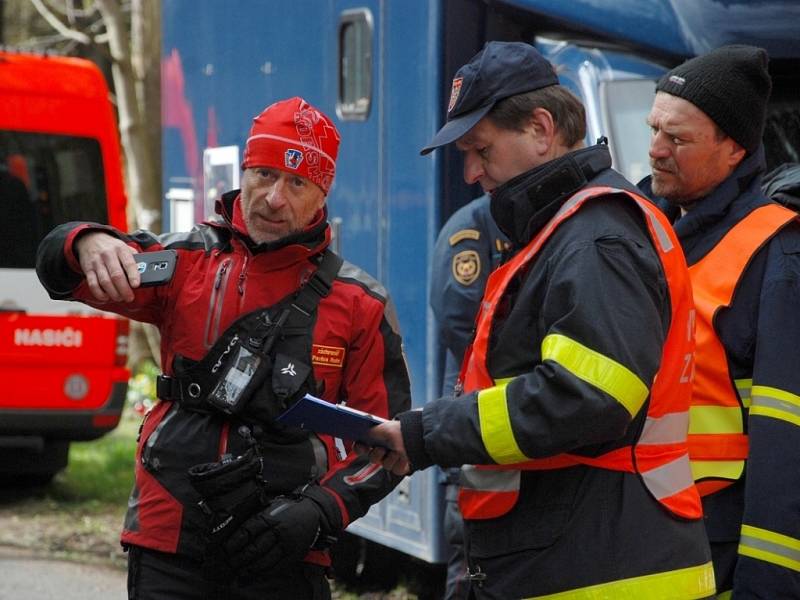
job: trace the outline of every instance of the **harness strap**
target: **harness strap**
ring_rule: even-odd
[[[298,291],[293,303],[292,307],[309,316],[315,311],[322,298],[326,297],[330,294],[334,280],[344,260],[333,252],[326,249],[321,258],[318,268],[307,281]]]

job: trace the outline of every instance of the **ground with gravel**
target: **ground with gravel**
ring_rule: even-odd
[[[0,551],[4,547],[20,550],[34,557],[66,560],[84,564],[105,565],[121,570],[126,569],[126,557],[119,543],[119,534],[124,514],[124,507],[110,508],[105,505],[94,506],[90,503],[82,503],[79,508],[72,509],[45,497],[36,489],[16,490],[5,484],[0,491]],[[333,583],[333,600],[414,600],[418,595],[409,593],[401,587],[390,592],[369,592],[355,593],[339,588]]]
[[[97,508],[87,511],[65,510],[63,506],[50,500],[33,497],[18,499],[0,504],[0,545],[26,549],[37,554],[86,562],[97,562],[124,569],[126,559],[119,542],[119,533],[123,517],[123,508],[118,510]]]

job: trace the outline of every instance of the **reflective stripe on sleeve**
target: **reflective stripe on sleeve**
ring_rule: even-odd
[[[738,552],[741,555],[771,563],[800,572],[800,540],[761,528],[743,524]]]
[[[751,398],[752,378],[748,379],[740,379],[734,380],[737,392],[742,402],[744,407],[749,407],[751,403]]]
[[[715,593],[715,583],[712,562],[703,565],[637,577],[575,589],[548,595],[531,597],[526,600],[666,600],[678,598],[685,600],[695,600],[708,597]]]
[[[528,458],[522,452],[517,444],[513,434],[506,396],[507,383],[512,379],[498,380],[496,386],[482,390],[478,394],[477,402],[480,430],[483,443],[488,453],[497,464],[509,464],[523,461]]]
[[[779,419],[800,426],[800,396],[775,388],[764,386],[752,386],[752,404],[750,410],[750,415],[755,415]]]
[[[542,360],[552,360],[577,377],[598,388],[612,397],[623,406],[634,417],[643,405],[649,393],[648,387],[632,372],[621,364],[563,335],[550,333],[542,342]]]

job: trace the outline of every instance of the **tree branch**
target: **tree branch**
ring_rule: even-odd
[[[30,0],[37,11],[55,30],[65,38],[73,40],[83,44],[91,44],[92,40],[89,36],[79,31],[72,29],[66,25],[40,0]]]

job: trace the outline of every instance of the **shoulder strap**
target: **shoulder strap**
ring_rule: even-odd
[[[309,316],[315,309],[321,299],[329,295],[335,278],[344,260],[331,250],[326,249],[322,255],[318,268],[298,292],[292,306]]]

